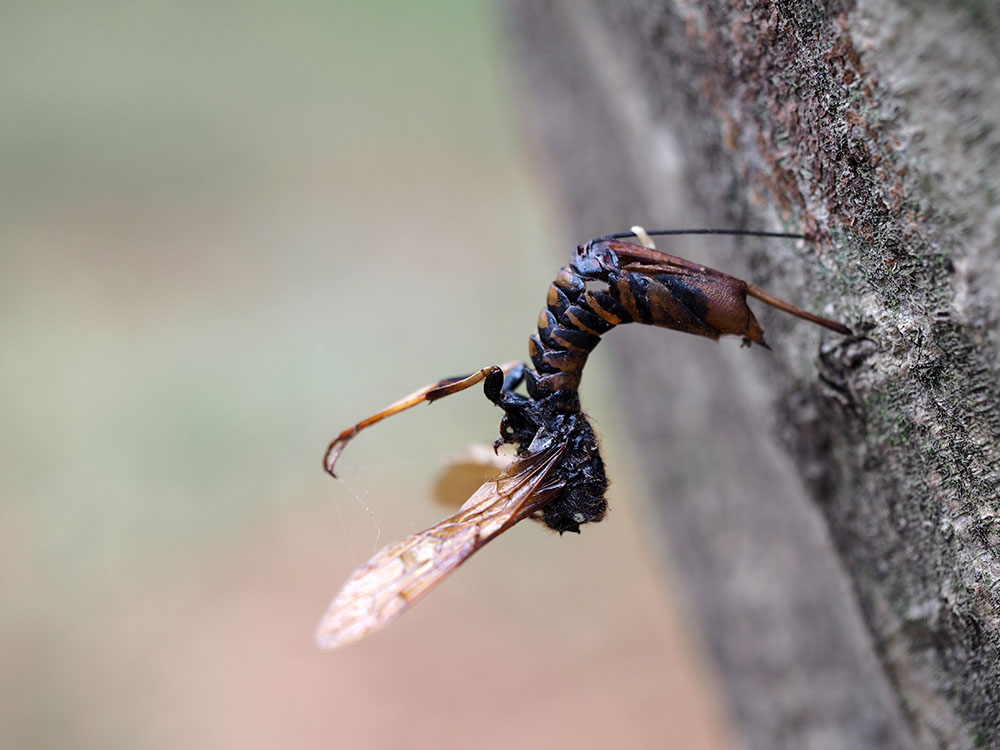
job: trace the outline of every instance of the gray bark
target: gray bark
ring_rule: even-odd
[[[911,4],[874,0],[787,3],[672,0],[514,0],[508,14],[528,120],[539,147],[540,171],[552,178],[577,242],[635,224],[802,229],[817,242],[718,242],[698,259],[748,278],[773,294],[852,325],[857,335],[843,338],[778,314],[761,314],[773,353],[719,345],[657,330],[613,332],[599,353],[617,364],[616,391],[635,434],[666,542],[741,736],[751,748],[1000,747],[1000,377],[1000,264],[1000,14],[993,3]]]

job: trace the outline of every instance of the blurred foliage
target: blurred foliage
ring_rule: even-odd
[[[341,465],[345,483],[332,483],[320,470],[321,453],[335,431],[428,381],[523,356],[545,288],[570,244],[546,231],[519,142],[493,14],[483,2],[98,2],[6,2],[0,27],[0,445],[0,671],[0,744],[5,747],[394,746],[422,717],[438,722],[469,689],[457,678],[484,637],[447,617],[493,623],[497,651],[474,657],[504,674],[506,638],[546,653],[485,690],[502,692],[546,678],[565,688],[567,666],[599,643],[616,642],[601,673],[627,697],[630,679],[657,666],[648,656],[663,625],[650,573],[616,588],[622,567],[532,534],[515,535],[481,571],[515,571],[494,590],[475,590],[475,578],[460,578],[413,626],[338,661],[323,660],[312,649],[309,629],[346,573],[372,546],[434,521],[442,512],[425,501],[435,467],[470,441],[494,439],[497,411],[474,393],[400,417],[357,441]],[[587,603],[602,580],[615,607],[595,600],[571,634],[545,628],[535,601],[547,597]],[[430,666],[453,680],[421,704],[405,686]],[[617,716],[642,713],[659,695],[639,679]],[[576,680],[565,701],[604,700],[602,684]],[[533,568],[554,560],[585,575],[532,577]],[[596,536],[584,544],[606,545],[637,565],[632,543]],[[464,707],[469,720],[497,723],[487,704]],[[527,714],[523,730],[553,737],[542,718]],[[580,724],[581,746],[608,738]],[[609,636],[624,625],[634,637]]]

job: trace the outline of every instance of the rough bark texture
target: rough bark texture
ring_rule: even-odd
[[[508,13],[527,112],[539,149],[540,170],[554,180],[577,242],[631,224],[802,229],[817,242],[719,242],[699,259],[745,276],[780,297],[847,322],[859,335],[845,339],[776,314],[761,318],[775,352],[747,351],[655,331],[614,332],[600,354],[617,362],[621,397],[635,431],[668,544],[738,728],[750,748],[1000,747],[1000,349],[1000,177],[1000,19],[994,3],[800,2],[652,0],[514,0]]]

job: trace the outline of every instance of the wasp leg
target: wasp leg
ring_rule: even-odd
[[[444,379],[420,389],[387,407],[381,411],[345,430],[330,443],[323,459],[324,470],[335,476],[334,467],[345,447],[360,431],[398,413],[424,402],[430,403],[468,388],[486,379],[492,375],[502,383],[506,373],[514,370],[519,366],[523,368],[523,363],[513,362],[500,366],[489,366],[469,375]]]
[[[524,382],[526,374],[526,366],[524,362],[517,362],[509,369],[505,371],[505,377],[500,392],[505,395],[511,394]]]

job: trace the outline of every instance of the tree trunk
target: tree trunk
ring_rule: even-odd
[[[841,337],[779,314],[761,315],[773,352],[749,351],[655,330],[614,332],[600,353],[617,364],[616,390],[634,432],[665,538],[741,735],[750,748],[1000,747],[1000,377],[1000,267],[997,249],[1000,212],[1000,19],[994,3],[796,2],[659,0],[513,0],[508,14],[529,116],[545,174],[552,176],[577,242],[641,223],[665,227],[711,226],[803,230],[816,242],[720,241],[698,259],[751,280],[773,294],[853,326],[855,337]]]

